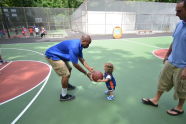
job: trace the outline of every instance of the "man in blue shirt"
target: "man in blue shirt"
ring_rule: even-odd
[[[179,100],[177,106],[167,111],[168,115],[176,116],[184,113],[183,107],[186,97],[186,0],[181,0],[183,1],[178,2],[176,6],[176,16],[178,16],[179,17],[181,21],[177,24],[176,28],[173,34],[173,41],[170,46],[168,51],[163,61],[164,65],[164,67],[161,72],[159,80],[158,89],[156,95],[152,98],[151,99],[143,98],[142,101],[144,104],[151,105],[157,107],[158,107],[158,102],[164,91],[169,91],[174,87],[175,92],[174,93],[174,98]]]
[[[75,96],[68,94],[67,95],[67,90],[70,90],[75,89],[75,86],[71,86],[73,85],[69,84],[69,80],[71,73],[72,68],[69,63],[70,62],[72,62],[73,66],[88,77],[91,81],[91,74],[90,72],[93,72],[93,68],[89,66],[83,57],[83,53],[82,52],[83,48],[88,48],[90,43],[91,43],[91,37],[88,35],[84,35],[80,38],[82,39],[68,40],[66,40],[59,43],[47,49],[45,53],[46,57],[48,61],[51,65],[57,74],[62,77],[61,82],[62,87],[62,91],[60,95],[60,100],[63,101],[71,100],[75,98]],[[83,65],[89,72],[85,71],[78,63],[78,59]]]

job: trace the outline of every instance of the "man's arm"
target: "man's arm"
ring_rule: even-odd
[[[92,80],[91,77],[91,73],[88,73],[78,64],[73,63],[73,66],[81,72],[85,74],[90,80]]]
[[[88,71],[89,69],[89,72],[93,72],[94,71],[93,68],[89,66],[87,62],[82,58],[79,58],[80,61],[84,66]]]
[[[73,66],[81,72],[85,74],[86,76],[87,72],[78,64],[73,63]]]
[[[97,82],[106,82],[110,80],[107,78],[105,79],[98,79]]]
[[[165,63],[165,62],[168,58],[172,51],[172,42],[163,60],[163,63]]]

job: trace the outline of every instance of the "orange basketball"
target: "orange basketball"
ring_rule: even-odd
[[[103,79],[103,73],[99,71],[94,71],[92,74],[92,78],[95,82],[96,81],[99,79]]]

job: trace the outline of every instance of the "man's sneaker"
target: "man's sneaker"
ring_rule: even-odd
[[[112,101],[110,100],[114,100],[114,96],[109,96],[108,95],[107,100]]]
[[[70,84],[68,84],[68,88],[66,89],[71,90],[77,89],[76,88],[76,87]]]
[[[65,95],[67,96],[62,96],[60,93],[60,101],[67,101],[75,99],[75,96],[73,96],[69,94]]]

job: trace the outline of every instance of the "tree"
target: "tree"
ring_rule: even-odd
[[[84,0],[0,0],[3,2],[1,2],[4,7],[44,7],[59,8],[76,8],[83,3]]]

